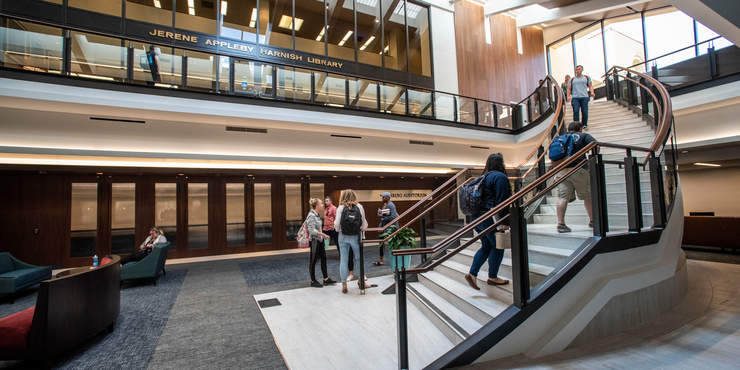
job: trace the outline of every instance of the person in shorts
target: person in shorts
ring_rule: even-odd
[[[568,203],[575,201],[576,197],[584,201],[584,205],[589,219],[589,227],[593,227],[592,208],[590,186],[590,175],[588,169],[584,166],[577,170],[556,187],[556,192],[559,199],[557,206],[557,230],[560,234],[572,231],[565,223],[565,216]],[[596,141],[594,137],[589,134],[582,132],[583,126],[579,121],[573,121],[568,126],[569,133],[573,135],[573,154],[584,148],[589,143]],[[566,168],[574,168],[586,156],[585,155],[566,167]],[[556,180],[564,176],[567,170],[564,170],[554,177]]]

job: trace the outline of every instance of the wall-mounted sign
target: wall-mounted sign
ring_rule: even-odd
[[[261,45],[249,42],[220,39],[216,36],[183,30],[160,27],[146,23],[131,20],[127,20],[126,34],[149,40],[155,43],[187,47],[196,47],[221,53],[225,52],[232,55],[252,59],[262,60],[291,65],[302,65],[310,67],[318,67],[335,71],[350,73],[349,63],[339,59],[330,58],[297,51],[283,49],[266,45]]]
[[[379,190],[355,190],[359,202],[376,201],[382,201],[380,194],[387,192],[391,192],[391,201],[417,201],[422,199],[433,191],[432,190],[426,189],[419,190],[415,189],[393,190],[381,189]]]

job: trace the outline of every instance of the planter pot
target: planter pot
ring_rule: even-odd
[[[391,268],[391,271],[396,271],[396,260],[403,261],[403,265],[406,269],[410,268],[411,262],[411,258],[412,256],[408,255],[410,256],[397,257],[390,255],[389,258],[390,262],[389,264]],[[400,248],[403,249],[408,249],[406,248]],[[402,266],[399,266],[399,270],[400,268]]]

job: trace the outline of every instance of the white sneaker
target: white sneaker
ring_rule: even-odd
[[[347,282],[355,280],[355,276],[353,274],[349,274],[347,278]]]

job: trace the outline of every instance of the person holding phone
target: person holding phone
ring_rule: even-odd
[[[310,260],[309,271],[311,280],[310,287],[322,288],[325,285],[330,285],[336,282],[328,277],[326,253],[324,243],[324,239],[329,239],[330,237],[322,231],[323,223],[320,216],[324,211],[323,204],[319,198],[311,198],[309,202],[311,209],[308,214],[305,221],[307,230],[310,238]],[[319,283],[315,277],[315,265],[318,257],[321,259],[321,266],[323,277],[323,284]]]

